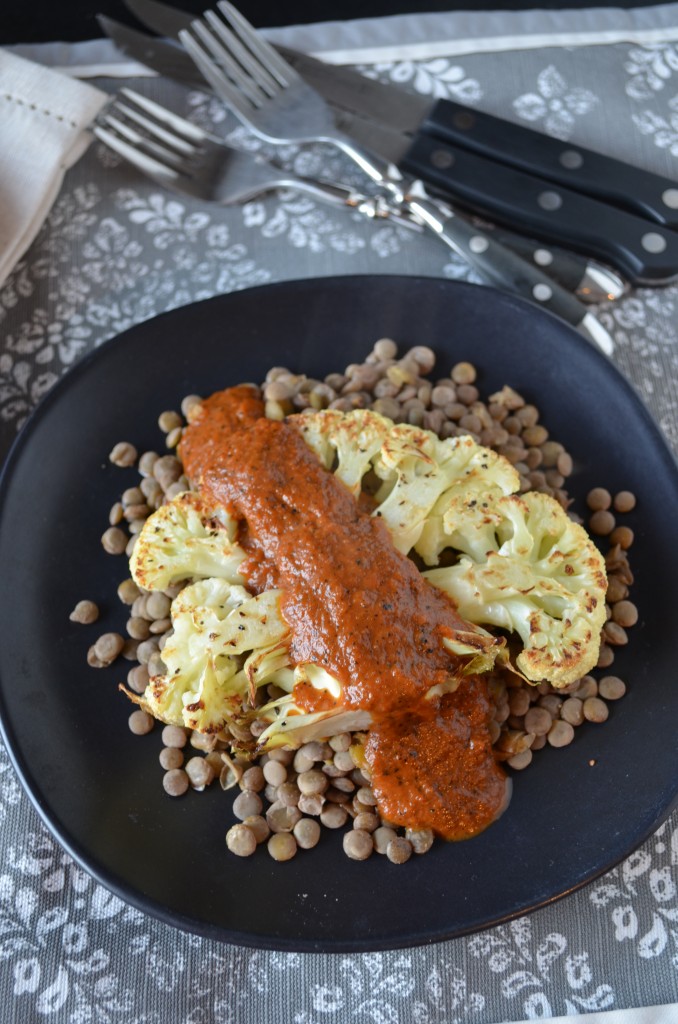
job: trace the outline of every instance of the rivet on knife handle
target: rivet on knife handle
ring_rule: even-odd
[[[415,139],[401,165],[403,169],[452,195],[465,206],[538,238],[586,253],[615,267],[622,275],[635,284],[653,284],[666,283],[678,277],[678,233],[595,199],[543,181],[528,174],[420,133]]]
[[[578,329],[608,355],[613,353],[613,341],[602,326],[576,298],[539,270],[464,220],[449,213],[428,196],[421,182],[415,180],[406,195],[406,207],[449,247],[463,257],[485,280],[499,288],[521,297],[548,310]]]
[[[672,228],[678,228],[678,183],[591,150],[553,138],[535,130],[447,100],[439,100],[430,111],[420,130],[450,143],[464,147],[494,160],[523,170],[575,191],[581,192]]]

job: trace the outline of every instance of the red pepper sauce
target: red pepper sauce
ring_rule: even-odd
[[[274,587],[283,590],[282,612],[291,630],[290,654],[293,664],[319,664],[342,683],[344,707],[371,711],[372,721],[366,751],[380,813],[390,823],[430,829],[449,839],[467,838],[489,825],[504,808],[507,779],[493,757],[488,727],[492,710],[483,679],[466,676],[455,693],[431,699],[425,697],[430,688],[462,673],[462,662],[442,645],[442,638],[469,628],[446,596],[425,582],[413,562],[396,550],[383,523],[363,510],[345,486],[323,467],[292,424],[264,419],[262,404],[253,388],[243,385],[211,396],[184,434],[179,451],[190,479],[241,523],[240,542],[248,554],[240,572],[255,593]],[[295,701],[307,711],[328,709],[328,695],[305,684],[295,688]]]

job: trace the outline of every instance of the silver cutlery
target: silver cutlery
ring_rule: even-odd
[[[617,299],[625,292],[627,285],[623,278],[612,269],[579,253],[527,237],[521,233],[491,224],[481,217],[477,225],[482,231],[490,233],[501,244],[535,265],[584,302],[595,303]],[[147,35],[100,14],[97,19],[102,29],[123,53],[190,88],[204,88],[205,80],[183,48],[172,42]],[[127,4],[139,18],[153,22],[152,27],[178,38],[179,31],[191,22],[191,16],[153,0],[127,0]],[[397,153],[398,138],[391,147],[391,131],[371,120],[363,136],[362,142],[381,149],[382,156],[397,162],[388,152],[389,147]],[[351,133],[360,141],[356,133],[357,117],[350,121]],[[331,67],[331,73],[346,72],[345,68]],[[385,132],[389,133],[386,138],[386,146],[382,146]],[[315,61],[308,66],[315,68],[320,62]],[[361,82],[369,82],[361,76],[355,75]],[[307,77],[307,64],[301,70]],[[295,53],[294,58],[298,62],[302,57]],[[331,102],[336,117],[337,106]],[[442,202],[438,194],[435,201]]]
[[[660,285],[678,279],[678,230],[678,188],[678,182],[573,144],[567,144],[514,122],[444,99],[435,100],[394,84],[371,79],[351,68],[329,64],[292,50],[277,46],[279,53],[331,107],[338,128],[360,145],[399,167],[409,177],[422,179],[436,194],[443,193],[456,205],[550,244],[559,244],[611,265],[633,284]],[[124,0],[131,12],[152,30],[178,40],[181,30],[191,28],[194,16],[154,0]],[[145,41],[139,59],[150,65],[170,62],[161,73],[185,80],[188,57],[168,42],[141,36]],[[137,50],[137,42],[126,33],[122,42]]]
[[[228,205],[245,202],[265,193],[281,189],[300,190],[333,205],[350,207],[372,218],[388,217],[406,226],[421,230],[420,226],[398,210],[387,205],[382,196],[368,197],[349,187],[325,181],[317,181],[295,175],[252,154],[239,151],[225,142],[151,100],[124,87],[101,112],[91,132],[102,142],[163,187],[203,200]]]
[[[334,126],[334,114],[325,102],[226,0],[219,0],[218,9],[223,18],[213,11],[206,12],[204,19],[194,19],[189,30],[179,32],[180,40],[200,71],[216,93],[254,133],[270,142],[291,143],[325,142],[337,146],[350,157],[382,188],[387,199],[399,202],[402,208],[475,269],[485,281],[537,304],[565,320],[609,355],[613,350],[612,339],[602,326],[578,299],[535,266],[528,263],[430,197],[421,181],[405,182],[395,166],[375,163]]]

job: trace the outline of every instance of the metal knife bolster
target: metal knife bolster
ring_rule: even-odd
[[[448,100],[440,100],[430,109],[419,130],[445,141],[542,177],[552,182],[613,204],[672,228],[678,228],[678,182],[652,174],[623,162],[576,145],[567,143],[520,125]]]
[[[469,208],[539,238],[564,245],[610,263],[633,282],[651,284],[666,283],[678,277],[678,233],[582,194],[557,186],[505,165],[500,167],[491,160],[421,133],[416,136],[400,165],[408,173],[450,194]]]

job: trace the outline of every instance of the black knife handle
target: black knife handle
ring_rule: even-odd
[[[603,200],[672,228],[678,228],[678,181],[662,177],[580,146],[561,141],[521,125],[464,106],[448,100],[438,100],[419,129],[430,135],[531,173],[568,188]]]
[[[445,211],[428,197],[420,182],[415,182],[410,193],[406,197],[406,206],[434,233],[450,248],[463,257],[485,280],[494,285],[544,307],[576,327],[582,322],[587,310],[575,297],[546,276],[535,266],[527,262],[463,219]]]
[[[517,169],[497,164],[492,160],[419,132],[400,166],[409,173],[446,192],[475,212],[491,216],[500,222],[541,239],[583,252],[613,266],[634,284],[653,284],[666,283],[678,277],[678,233],[597,200],[544,181]]]
[[[573,252],[549,244],[545,244],[513,232],[489,224],[481,223],[479,227],[506,248],[510,249],[523,259],[532,263],[567,290],[575,294],[582,302],[595,303],[618,298],[626,291],[626,282],[612,270],[596,262],[591,262],[585,257]]]

